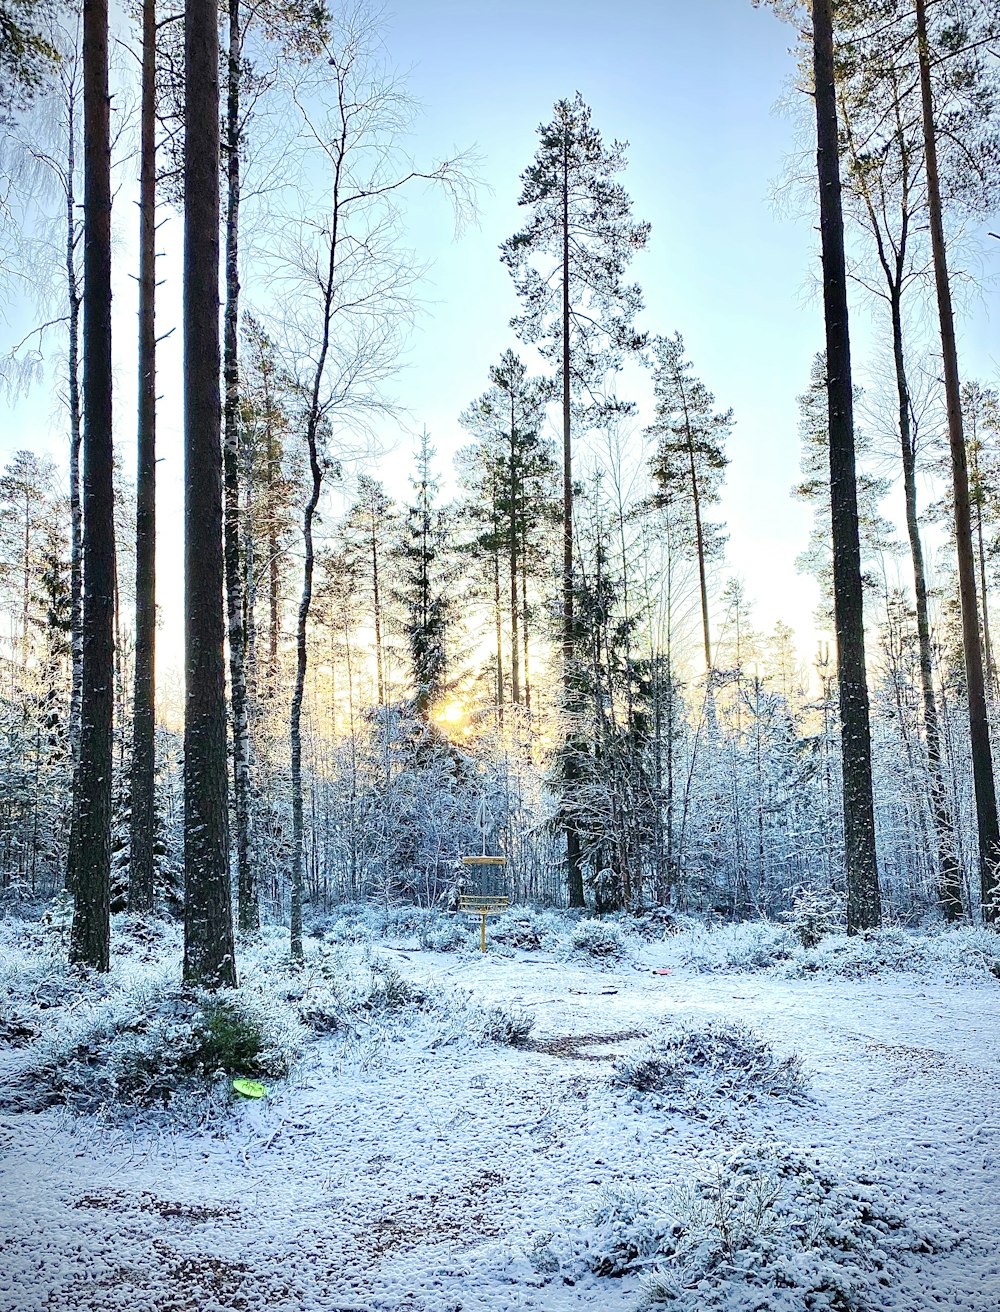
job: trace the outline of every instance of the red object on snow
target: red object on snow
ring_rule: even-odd
[[[655,975],[670,975],[672,972],[670,968],[658,968],[651,971]]]

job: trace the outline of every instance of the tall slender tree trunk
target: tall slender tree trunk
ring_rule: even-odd
[[[692,503],[695,520],[697,557],[698,563],[704,651],[706,666],[706,672],[710,677],[712,670],[712,658],[705,555],[704,534],[700,504],[700,494],[696,470],[693,438],[685,400],[685,424],[692,493]]]
[[[520,642],[518,616],[518,484],[515,448],[515,406],[512,392],[511,398],[510,433],[509,512],[508,536],[509,544],[510,605],[511,627],[511,691],[512,703],[516,706],[520,705],[521,699]]]
[[[298,962],[303,961],[302,922],[304,874],[304,843],[301,722],[307,664],[308,620],[312,597],[314,564],[313,522],[321,491],[322,475],[317,449],[318,409],[314,405],[315,421],[311,415],[307,435],[311,476],[311,492],[303,514],[304,561],[303,582],[296,629],[296,673],[290,712],[290,738],[293,838],[293,853],[290,931],[292,960]]]
[[[241,0],[228,0],[229,39],[227,57],[226,156],[227,200],[225,258],[224,363],[224,443],[225,565],[231,701],[234,812],[236,835],[238,926],[243,933],[254,933],[259,927],[259,910],[249,843],[249,737],[247,703],[243,586],[240,534],[240,414],[238,336],[240,290],[238,256],[240,196],[242,35],[241,28]]]
[[[80,754],[83,642],[82,618],[83,614],[83,515],[80,481],[82,426],[80,386],[80,313],[82,301],[76,265],[77,226],[76,205],[76,103],[72,92],[67,101],[68,135],[66,170],[66,236],[65,257],[69,321],[68,370],[70,437],[69,466],[70,534],[71,689],[69,723],[69,738],[72,766],[70,829],[67,853],[66,888],[74,892],[78,854],[79,838]]]
[[[223,573],[223,524],[219,316],[219,50],[217,6],[209,0],[185,0],[184,383],[185,420],[185,616],[186,680],[184,755],[185,982],[210,987],[235,987],[236,977],[229,864],[227,738],[225,683]]]
[[[110,104],[108,62],[108,0],[85,0],[83,22],[85,147],[84,162],[84,547],[83,646],[79,788],[79,841],[70,953],[73,960],[105,972],[110,966],[110,834],[112,803],[112,745],[114,680],[114,512],[112,421]]]
[[[273,696],[276,690],[278,671],[278,650],[280,634],[280,589],[278,524],[273,501],[276,468],[278,464],[277,444],[274,437],[273,425],[269,417],[267,431],[266,456],[265,493],[267,508],[268,592],[268,656],[266,672],[266,684],[269,696]]]
[[[531,686],[529,664],[529,618],[527,588],[527,566],[526,533],[523,542],[520,561],[522,662],[524,697],[524,704],[526,712],[530,715],[532,706],[531,697]]]
[[[910,395],[904,360],[901,307],[898,294],[891,294],[890,303],[907,529],[913,570],[924,727],[927,752],[931,807],[937,850],[938,900],[948,920],[956,920],[962,917],[962,889],[961,870],[956,856],[954,827],[943,776],[940,729],[934,685],[926,575],[918,518],[915,452],[912,433]]]
[[[980,881],[984,922],[995,925],[999,909],[996,904],[997,869],[1000,864],[1000,832],[990,743],[971,530],[970,502],[955,330],[947,262],[938,167],[925,0],[916,0],[917,37],[930,228],[942,348],[949,441],[952,465],[955,526],[979,849]]]
[[[563,675],[565,708],[569,719],[565,766],[564,824],[566,836],[568,896],[571,909],[585,907],[580,834],[574,813],[575,795],[579,772],[576,754],[578,750],[576,721],[581,710],[575,669],[576,645],[574,602],[573,507],[570,349],[569,166],[568,143],[564,143],[562,197],[562,375],[563,465]]]
[[[868,692],[865,662],[863,603],[858,519],[847,286],[842,208],[831,0],[812,0],[814,70],[825,314],[834,589],[843,762],[845,851],[847,874],[847,924],[850,933],[880,925],[881,903],[876,859]]]
[[[387,697],[382,639],[381,587],[378,553],[378,537],[373,502],[371,512],[369,530],[369,538],[372,572],[373,605],[378,697],[378,703],[381,708],[386,705]]]
[[[497,725],[498,731],[502,731],[504,719],[504,687],[503,664],[502,621],[500,566],[499,549],[493,551],[494,612],[496,651],[496,685]]]
[[[142,77],[141,100],[139,329],[138,421],[137,443],[135,653],[131,790],[129,908],[135,912],[149,911],[154,904],[155,766],[155,641],[156,353],[155,309],[156,269],[156,15],[156,0],[142,0]]]
[[[303,961],[302,927],[304,860],[301,719],[308,657],[308,623],[312,597],[314,561],[313,524],[321,490],[323,472],[318,447],[322,416],[321,391],[331,338],[336,283],[340,211],[340,184],[346,144],[346,122],[342,127],[332,189],[332,218],[328,261],[324,276],[321,340],[313,376],[306,430],[311,483],[310,495],[303,514],[303,533],[305,553],[302,588],[296,628],[296,673],[289,718],[293,832],[290,926],[290,949],[293,962]]]
[[[974,435],[974,439],[971,444],[972,460],[972,485],[975,489],[975,527],[978,574],[978,582],[981,598],[982,634],[986,687],[988,692],[994,692],[996,685],[996,673],[993,659],[989,617],[988,588],[986,565],[986,553],[983,522],[983,506],[985,498],[981,485],[978,454],[979,450],[978,435]]]

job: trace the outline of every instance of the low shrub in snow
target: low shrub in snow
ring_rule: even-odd
[[[541,912],[528,906],[511,909],[491,922],[488,933],[491,943],[513,949],[526,951],[551,950],[558,948],[563,925],[559,917],[549,912]]]
[[[596,920],[581,920],[573,928],[570,934],[568,944],[571,952],[604,960],[619,960],[627,955],[627,942],[620,928],[615,923]]]
[[[857,1312],[885,1305],[878,1289],[891,1281],[894,1264],[905,1251],[936,1251],[952,1242],[936,1220],[902,1215],[887,1192],[871,1180],[846,1180],[813,1157],[780,1145],[744,1144],[708,1166],[694,1183],[669,1187],[656,1196],[628,1185],[608,1189],[577,1235],[569,1238],[569,1262],[582,1260],[596,1276],[645,1275],[644,1308],[667,1306],[677,1312],[803,1312],[822,1309]],[[559,1252],[550,1235],[544,1249],[550,1268]]]
[[[690,1106],[712,1096],[803,1096],[808,1085],[798,1055],[779,1059],[764,1038],[739,1023],[709,1021],[704,1023],[678,1025],[640,1049],[616,1059],[612,1072],[612,1083],[640,1092],[665,1095],[667,1105]]]
[[[749,921],[712,928],[696,924],[669,940],[665,947],[664,961],[672,961],[701,973],[766,970],[790,959],[796,947],[796,939],[788,927],[765,921]]]
[[[222,1076],[282,1077],[288,1074],[304,1036],[295,1012],[267,993],[246,987],[212,993],[182,990],[163,977],[128,982],[102,999],[60,1016],[55,1028],[41,1040],[25,1069],[25,1079],[37,1103],[63,1103],[87,1112],[116,1104],[144,1106],[170,1102],[174,1095],[192,1087],[209,1085]]]
[[[970,975],[1000,975],[1000,941],[994,931],[967,927],[920,934],[899,928],[890,928],[849,936],[842,934],[827,937],[813,947],[798,949],[788,964],[787,973],[794,976],[819,976],[858,979],[886,973],[907,973],[929,978],[937,977],[959,978]]]
[[[534,1026],[534,1017],[526,1011],[495,1004],[482,1011],[474,1022],[474,1033],[479,1041],[517,1047],[526,1043]]]
[[[444,952],[457,952],[469,950],[476,946],[476,937],[468,922],[456,915],[438,916],[436,923],[429,923],[422,931],[420,937],[420,946],[425,950]]]
[[[371,962],[371,984],[363,1005],[369,1011],[384,1013],[398,1011],[411,1006],[420,1006],[429,999],[426,990],[405,979],[391,962],[373,958]]]

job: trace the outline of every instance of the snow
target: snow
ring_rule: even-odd
[[[997,981],[986,972],[884,972],[861,978],[786,970],[700,970],[691,944],[681,934],[661,944],[630,939],[627,958],[597,962],[552,952],[441,954],[398,942],[336,949],[360,973],[367,953],[390,958],[405,978],[429,988],[470,990],[474,1007],[524,1008],[536,1017],[530,1044],[519,1049],[448,1040],[443,1027],[421,1012],[318,1038],[307,1046],[289,1082],[269,1082],[269,1098],[207,1115],[202,1125],[148,1112],[130,1119],[74,1115],[63,1109],[0,1112],[0,1312],[219,1312],[403,1312],[499,1312],[506,1309],[635,1309],[647,1283],[640,1269],[618,1278],[595,1275],[584,1258],[611,1190],[663,1201],[737,1149],[762,1144],[810,1156],[846,1182],[862,1181],[912,1224],[912,1242],[887,1243],[885,1273],[872,1270],[871,1312],[996,1312],[1000,1305],[1000,1117],[1000,1033],[996,1024]],[[682,1113],[610,1084],[611,1058],[639,1049],[664,1021],[745,1023],[771,1042],[779,1058],[799,1054],[811,1083],[807,1100],[715,1098]],[[735,1275],[712,1308],[796,1307],[794,1292],[779,1303],[757,1302]],[[31,1045],[0,1049],[0,1075],[9,1088],[30,1056]],[[267,969],[265,957],[244,954],[244,975]],[[164,965],[177,946],[168,934],[161,943]]]

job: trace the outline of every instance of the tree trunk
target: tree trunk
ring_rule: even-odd
[[[70,436],[69,469],[70,529],[71,673],[71,689],[69,723],[69,738],[72,766],[70,829],[67,853],[66,886],[68,891],[74,892],[79,844],[80,750],[83,645],[82,614],[83,571],[82,567],[83,521],[80,482],[80,463],[82,436],[79,351],[81,294],[76,269],[77,208],[76,195],[76,142],[75,138],[76,104],[72,93],[67,101],[68,137],[66,169],[66,244],[65,255],[69,320],[68,369]]]
[[[249,739],[247,703],[243,585],[240,556],[240,425],[238,335],[240,290],[238,260],[241,137],[240,132],[241,97],[240,92],[242,44],[240,0],[229,0],[228,13],[227,101],[226,122],[227,177],[226,249],[225,254],[224,368],[225,390],[224,413],[225,562],[231,702],[234,808],[236,836],[238,924],[243,933],[254,933],[259,927],[259,909],[249,845]]]
[[[1000,836],[987,713],[971,528],[969,488],[954,323],[944,235],[936,145],[925,0],[916,0],[917,36],[930,227],[942,349],[947,416],[953,480],[955,528],[979,847],[980,880],[984,922],[994,925],[999,910],[995,904],[997,868],[1000,863]]]
[[[576,721],[580,711],[575,664],[574,571],[573,542],[573,502],[571,424],[569,243],[569,219],[568,142],[564,145],[562,199],[562,390],[563,450],[563,673],[565,708],[569,720],[564,773],[564,823],[566,838],[568,895],[570,908],[581,908],[585,906],[580,835],[573,810],[578,776],[576,753],[578,749]]]
[[[820,197],[829,423],[829,442],[835,617],[836,621],[844,787],[844,814],[848,932],[853,933],[881,924],[881,903],[876,860],[868,694],[865,664],[863,602],[858,519],[847,287],[841,193],[831,0],[813,0],[814,75],[817,129],[817,163]]]
[[[372,571],[373,604],[378,696],[378,706],[386,706],[387,698],[382,641],[381,590],[378,554],[378,540],[373,501],[370,520],[370,547]]]
[[[943,777],[939,721],[934,686],[926,576],[917,510],[916,463],[910,415],[910,396],[904,361],[901,310],[898,294],[891,294],[890,302],[907,528],[913,568],[924,727],[927,750],[931,808],[935,831],[937,852],[938,899],[947,919],[956,920],[962,917],[961,872],[956,856],[954,828]]]
[[[185,982],[210,987],[235,987],[236,977],[228,853],[228,792],[223,599],[223,535],[219,312],[219,52],[217,7],[207,0],[186,0],[185,16],[184,389],[185,411],[185,606],[186,684],[184,754]]]
[[[515,467],[515,411],[513,393],[511,393],[509,494],[510,499],[508,532],[509,540],[510,605],[511,625],[511,692],[513,705],[518,706],[521,701],[520,674],[520,646],[518,616],[518,556],[517,473]]]
[[[318,460],[317,441],[318,414],[314,414],[310,416],[307,436],[312,483],[311,492],[303,515],[303,532],[305,552],[303,582],[296,631],[296,675],[290,711],[290,741],[293,833],[293,857],[291,891],[290,947],[293,962],[303,961],[302,921],[304,862],[301,717],[307,664],[307,632],[312,593],[314,564],[313,521],[321,490],[322,470]]]
[[[79,840],[70,959],[105,972],[110,966],[110,833],[112,802],[112,751],[114,660],[114,504],[112,424],[110,100],[108,66],[108,0],[85,0],[83,23],[85,147],[84,172],[84,546],[83,647],[79,789]]]
[[[138,424],[136,500],[136,561],[135,652],[131,791],[129,909],[137,913],[151,910],[154,902],[155,766],[155,639],[156,351],[155,317],[156,259],[156,1],[143,0],[141,118]]]

